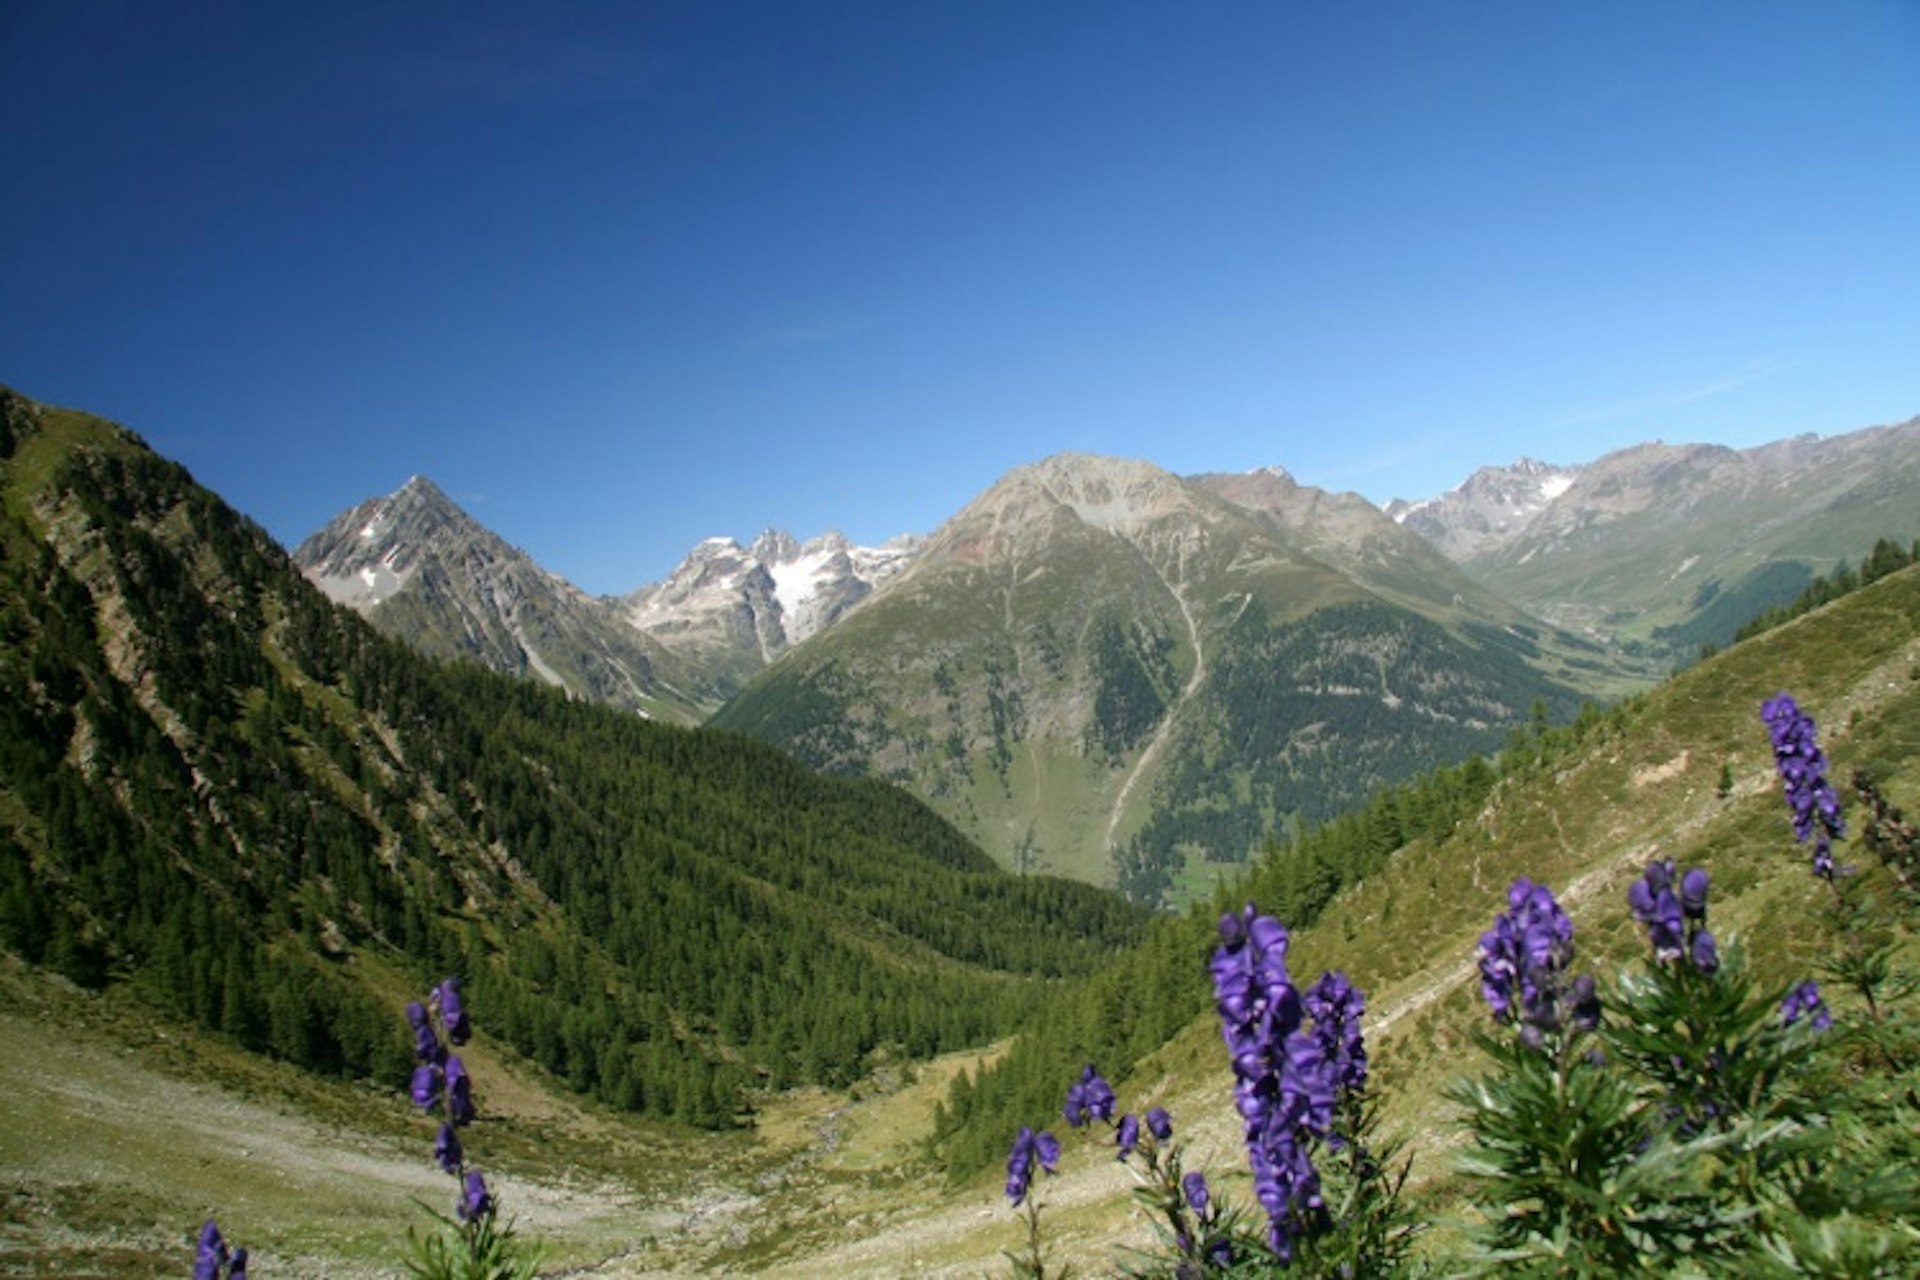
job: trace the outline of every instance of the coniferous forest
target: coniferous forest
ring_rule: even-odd
[[[318,1070],[390,1081],[404,1076],[409,1054],[379,973],[397,969],[416,986],[445,971],[463,974],[502,1039],[572,1087],[623,1108],[719,1127],[741,1118],[745,1088],[854,1079],[876,1054],[919,1057],[992,1038],[1038,1001],[1050,980],[1085,973],[1138,935],[1145,913],[1102,890],[1047,877],[1010,877],[921,805],[884,784],[818,778],[743,736],[660,726],[472,667],[440,665],[417,656],[311,590],[269,538],[121,429],[4,396],[5,516],[0,659],[0,940],[83,984],[132,982],[165,1006],[245,1045]]]

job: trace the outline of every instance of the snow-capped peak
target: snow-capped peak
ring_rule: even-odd
[[[783,530],[769,529],[759,534],[747,548],[731,537],[711,537],[699,543],[666,581],[645,587],[628,597],[627,618],[642,631],[749,636],[765,661],[831,623],[906,565],[921,543],[917,538],[901,538],[879,547],[858,546],[834,530],[802,543]]]

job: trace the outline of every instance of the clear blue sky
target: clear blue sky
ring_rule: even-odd
[[[1436,494],[1477,466],[1526,454],[1571,463],[1647,438],[1750,444],[1803,431],[1840,432],[1920,414],[1920,2],[1254,3],[841,2],[164,4],[6,0],[0,22],[0,382],[124,421],[290,545],[343,507],[426,472],[488,525],[592,591],[621,592],[663,575],[701,536],[839,527],[863,542],[931,528],[1009,468],[1068,448],[1149,459],[1181,473],[1282,464],[1306,481],[1382,499]]]

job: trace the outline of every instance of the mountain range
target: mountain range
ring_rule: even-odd
[[[330,594],[427,652],[458,654],[661,718],[738,728],[771,740],[817,768],[888,778],[911,789],[1014,868],[1047,867],[1149,896],[1243,857],[1265,837],[1335,814],[1377,786],[1431,764],[1494,748],[1538,704],[1550,717],[1652,681],[1881,535],[1910,539],[1920,524],[1920,420],[1824,439],[1808,436],[1747,450],[1648,443],[1578,465],[1485,466],[1438,498],[1385,505],[1300,484],[1280,468],[1180,478],[1144,462],[1065,454],[1012,472],[930,534],[869,549],[830,533],[802,544],[782,531],[701,541],[667,579],[614,599],[589,597],[499,542],[422,479],[344,514],[295,550],[295,561]]]
[[[713,723],[763,736],[827,771],[873,773],[904,785],[1016,866],[1042,865],[1098,881],[1116,861],[1128,890],[1152,899],[1191,863],[1240,861],[1268,832],[1323,818],[1407,771],[1494,746],[1536,698],[1570,713],[1574,691],[1543,672],[1552,641],[1370,505],[1298,486],[1283,475],[1182,479],[1147,463],[1064,454],[1010,473],[942,526],[898,579],[838,625],[770,667],[717,714]]]
[[[1524,462],[1511,469],[1479,472],[1461,488],[1402,518],[1442,547],[1478,582],[1539,617],[1663,665],[1692,656],[1702,645],[1725,644],[1743,620],[1798,593],[1817,574],[1862,551],[1881,535],[1907,541],[1920,531],[1920,417],[1900,424],[1827,437],[1804,435],[1740,451],[1718,445],[1649,443],[1615,452],[1577,468],[1551,468]]]

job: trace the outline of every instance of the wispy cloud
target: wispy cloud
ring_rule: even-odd
[[[1778,356],[1754,361],[1733,372],[1690,387],[1662,390],[1603,404],[1578,407],[1550,419],[1545,425],[1548,430],[1661,412],[1715,397],[1744,386],[1770,378],[1793,366],[1793,361]]]

